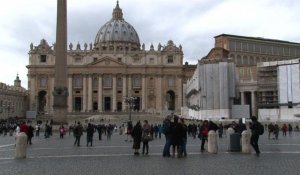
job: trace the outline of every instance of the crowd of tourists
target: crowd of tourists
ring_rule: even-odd
[[[162,152],[163,157],[177,157],[179,158],[187,156],[186,146],[188,137],[195,139],[198,138],[201,140],[200,152],[205,152],[205,144],[208,139],[208,134],[211,129],[218,134],[219,138],[226,136],[227,128],[232,128],[234,132],[241,135],[244,130],[247,130],[246,126],[241,119],[237,122],[233,121],[232,123],[226,124],[221,123],[217,124],[211,121],[205,120],[197,124],[190,122],[187,125],[185,120],[172,113],[163,120],[161,124],[151,124],[146,120],[142,121],[137,121],[134,125],[131,121],[125,124],[118,126],[115,124],[93,124],[92,122],[83,124],[78,121],[68,127],[63,125],[58,128],[60,138],[63,139],[66,134],[74,136],[74,146],[81,146],[80,141],[86,131],[86,146],[93,146],[93,139],[95,134],[98,140],[102,140],[104,135],[109,142],[114,132],[121,135],[126,134],[127,136],[126,142],[133,140],[132,147],[134,150],[134,155],[139,155],[141,150],[141,154],[148,155],[150,151],[149,142],[155,139],[160,139],[164,134],[165,142]],[[42,130],[44,131],[44,136],[46,139],[52,136],[52,130],[53,120],[47,121],[42,125],[40,121],[34,126],[32,126],[32,122],[28,121],[29,122],[14,120],[0,120],[0,134],[4,136],[9,135],[14,136],[13,132],[17,136],[20,132],[24,132],[28,137],[27,143],[30,145],[34,136],[39,137]],[[252,132],[250,143],[258,156],[260,152],[258,145],[259,136],[262,135],[264,128],[268,131],[268,138],[277,140],[279,136],[279,132],[282,131],[283,138],[287,135],[287,131],[291,137],[294,130],[299,130],[298,125],[293,129],[292,124],[282,124],[281,126],[272,123],[263,125],[257,121],[257,118],[251,117],[252,121],[249,126]]]

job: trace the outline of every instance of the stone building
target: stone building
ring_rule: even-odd
[[[257,109],[261,107],[265,107],[267,106],[262,106],[260,101],[262,96],[269,93],[264,90],[260,90],[257,79],[257,63],[272,61],[279,61],[286,60],[295,59],[300,57],[300,43],[291,42],[273,39],[269,39],[258,37],[251,37],[232,35],[222,34],[215,37],[215,45],[204,59],[208,59],[231,58],[236,65],[236,71],[238,78],[237,86],[237,90],[239,93],[239,98],[235,99],[235,104],[245,104],[250,105],[251,111],[251,115],[256,116],[257,114]],[[273,94],[271,98],[277,98],[277,94]],[[269,107],[274,108],[278,108],[278,105],[276,106],[269,105]],[[270,89],[266,91],[276,91],[276,89]]]
[[[27,101],[28,93],[25,88],[21,87],[21,81],[18,76],[17,76],[13,86],[8,85],[3,83],[0,83],[0,119],[6,119],[10,117],[25,117],[25,114],[28,106],[27,105]]]
[[[69,92],[68,101],[68,112],[76,112],[80,113],[93,112],[110,112],[125,111],[129,108],[124,101],[124,97],[136,97],[134,104],[134,111],[153,113],[160,113],[171,110],[179,113],[183,102],[183,94],[182,84],[187,78],[193,74],[195,66],[189,65],[183,65],[183,51],[181,45],[176,46],[174,42],[170,40],[165,44],[158,44],[157,48],[151,44],[150,49],[147,51],[145,44],[141,44],[138,34],[132,25],[124,20],[122,10],[117,2],[117,4],[113,11],[112,18],[101,27],[96,35],[94,43],[74,44],[70,43],[67,53],[67,58],[68,88]],[[54,70],[55,58],[55,45],[50,46],[45,39],[42,39],[39,45],[30,44],[28,72],[28,86],[30,93],[30,110],[36,109],[40,112],[44,112],[53,113],[53,107]]]

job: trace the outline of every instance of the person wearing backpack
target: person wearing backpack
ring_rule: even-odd
[[[250,140],[250,144],[251,144],[255,151],[257,156],[261,155],[260,154],[259,146],[258,145],[259,135],[262,135],[263,131],[263,127],[262,124],[258,122],[256,117],[252,116],[254,117],[251,117],[252,123],[251,122],[250,127],[252,134]],[[262,126],[262,128],[260,127]]]

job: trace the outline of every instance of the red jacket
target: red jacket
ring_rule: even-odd
[[[27,134],[28,136],[29,128],[26,124],[22,124],[20,127],[20,132],[23,132]]]

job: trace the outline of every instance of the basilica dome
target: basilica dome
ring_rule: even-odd
[[[103,25],[98,32],[95,39],[95,45],[103,43],[119,43],[130,44],[128,43],[135,45],[139,47],[140,46],[140,42],[139,37],[133,26],[124,20],[122,10],[119,6],[119,5],[118,1],[117,4],[113,11],[112,18],[112,19]]]

